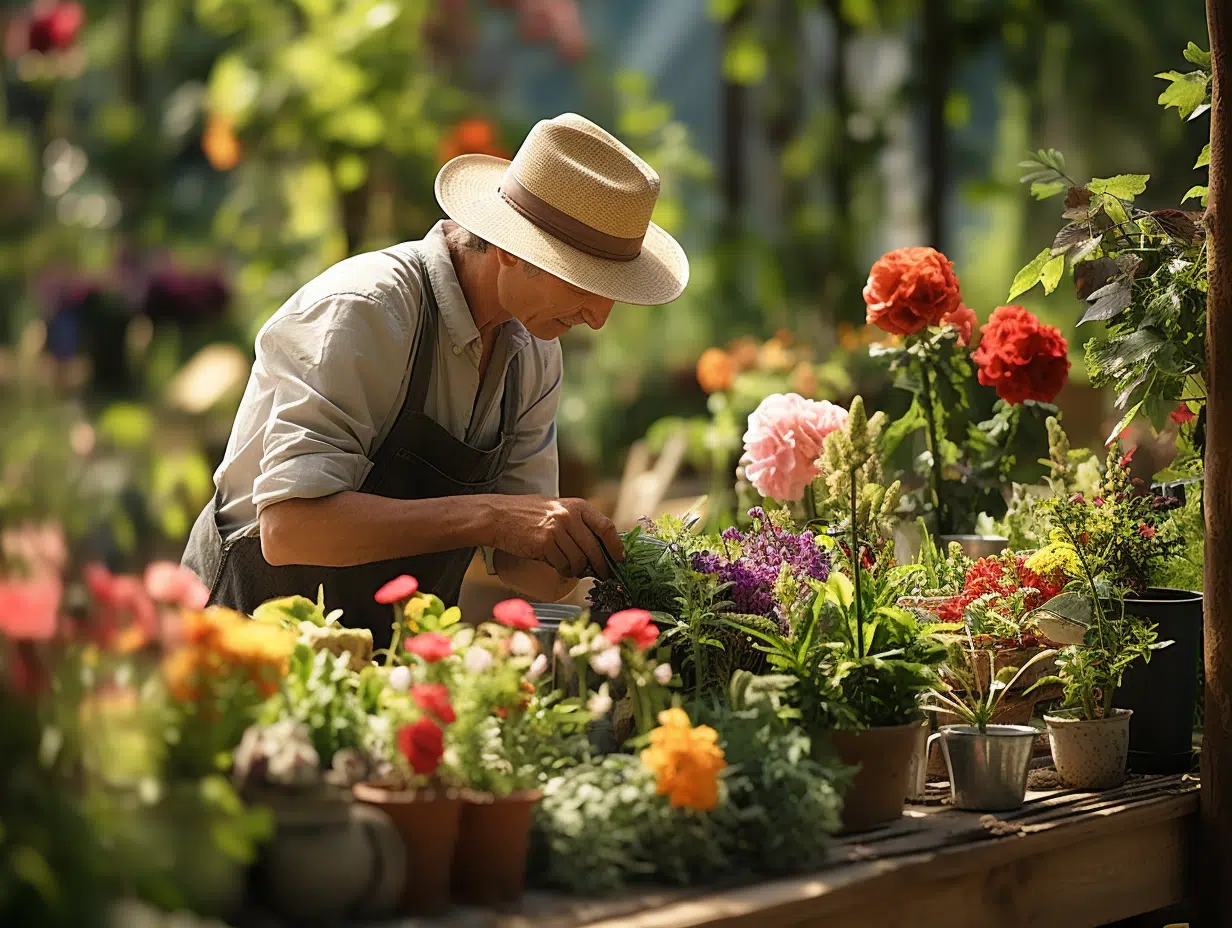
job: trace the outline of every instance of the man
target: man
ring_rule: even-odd
[[[569,114],[537,124],[512,162],[484,155],[464,155],[445,164],[435,181],[436,198],[450,219],[437,224],[424,239],[342,261],[306,285],[277,312],[257,336],[255,364],[216,481],[217,493],[194,526],[184,559],[211,588],[211,601],[249,612],[268,598],[298,594],[313,597],[323,583],[329,606],[343,608],[345,624],[371,628],[378,648],[390,639],[389,613],[372,601],[374,592],[389,579],[406,572],[448,603],[456,602],[467,566],[478,547],[504,582],[532,600],[552,601],[565,596],[588,571],[607,576],[603,547],[619,560],[624,552],[614,524],[584,500],[559,500],[555,418],[561,380],[559,336],[578,323],[601,329],[616,301],[652,306],[676,299],[688,281],[688,262],[679,244],[649,220],[660,188],[656,173],[614,137],[580,116]]]

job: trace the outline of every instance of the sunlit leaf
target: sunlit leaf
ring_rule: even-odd
[[[1093,178],[1088,185],[1089,190],[1093,193],[1109,194],[1123,200],[1131,200],[1145,191],[1150,175],[1140,174],[1127,174],[1106,178]]]
[[[1046,263],[1041,273],[1041,281],[1044,287],[1045,295],[1054,292],[1060,280],[1065,268],[1065,255],[1057,255]]]
[[[1209,166],[1210,162],[1211,146],[1209,142],[1203,146],[1203,148],[1194,166],[1195,170],[1205,166]]]
[[[759,37],[750,30],[742,30],[730,39],[724,56],[723,71],[725,78],[734,83],[744,85],[752,85],[760,82],[765,76],[767,69],[766,50]]]
[[[1012,300],[1033,288],[1040,281],[1044,268],[1052,258],[1051,248],[1045,248],[1030,262],[1018,272],[1013,281],[1007,299]]]

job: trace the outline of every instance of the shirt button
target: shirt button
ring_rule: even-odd
[[[462,354],[462,347],[455,345],[453,348],[453,352],[455,356]]]

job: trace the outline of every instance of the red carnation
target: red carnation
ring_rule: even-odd
[[[429,718],[421,718],[416,722],[398,729],[397,738],[399,750],[405,756],[413,771],[421,775],[430,775],[435,772],[443,756],[444,750],[442,729]]]
[[[863,294],[867,307],[867,322],[895,335],[911,335],[930,325],[939,325],[948,314],[958,314],[961,304],[959,284],[950,261],[941,253],[930,247],[912,247],[894,250],[884,255],[872,266]]]
[[[453,647],[451,639],[447,635],[431,632],[426,632],[417,635],[407,641],[405,646],[407,651],[420,657],[429,663],[435,663],[453,654]]]
[[[996,309],[981,330],[983,339],[972,357],[978,368],[978,380],[982,385],[994,387],[999,397],[1008,403],[1017,404],[1025,401],[1052,402],[1067,380],[1070,364],[1066,339],[1056,327],[1044,324],[1022,306],[1004,306]]]
[[[429,684],[425,683],[411,686],[411,695],[417,706],[425,712],[433,716],[440,722],[444,724],[451,724],[455,722],[456,716],[450,702],[448,688],[442,684]]]
[[[653,624],[651,615],[648,611],[637,609],[630,609],[615,613],[608,619],[604,631],[605,638],[612,644],[617,644],[627,639],[632,640],[639,650],[645,650],[656,642],[659,634],[657,627]]]
[[[384,584],[376,593],[374,597],[377,602],[383,604],[391,604],[411,598],[418,590],[418,581],[412,576],[404,574]]]
[[[496,621],[508,627],[521,630],[529,630],[538,628],[540,624],[531,605],[523,599],[510,599],[498,603],[493,609],[493,615]]]
[[[959,333],[958,342],[959,346],[965,347],[970,344],[971,338],[978,319],[974,311],[964,305],[960,305],[957,309],[943,317],[941,321],[942,325],[952,325]]]

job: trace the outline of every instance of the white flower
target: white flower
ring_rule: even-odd
[[[510,640],[510,649],[513,654],[523,656],[534,654],[537,649],[536,643],[532,637],[521,631],[516,631],[512,636]]]
[[[618,647],[610,647],[592,655],[590,659],[590,665],[596,673],[614,679],[620,675],[622,667],[620,651]]]
[[[467,671],[473,674],[481,674],[490,668],[494,661],[492,655],[483,647],[476,646],[467,649],[463,659],[463,664]]]
[[[656,681],[662,685],[667,685],[671,680],[673,676],[673,671],[670,663],[662,663],[655,667],[653,674]]]
[[[397,666],[390,672],[388,680],[390,687],[396,692],[401,693],[405,693],[409,690],[412,680],[410,668],[405,666]]]
[[[604,715],[610,711],[613,703],[610,697],[604,692],[600,692],[593,695],[588,702],[588,709],[591,714],[596,716],[600,716]]]
[[[553,653],[558,660],[565,660],[569,655],[568,651],[563,641],[556,639],[553,648]]]
[[[548,667],[548,659],[546,655],[540,654],[535,659],[525,675],[526,679],[532,682],[536,680],[544,674]]]

